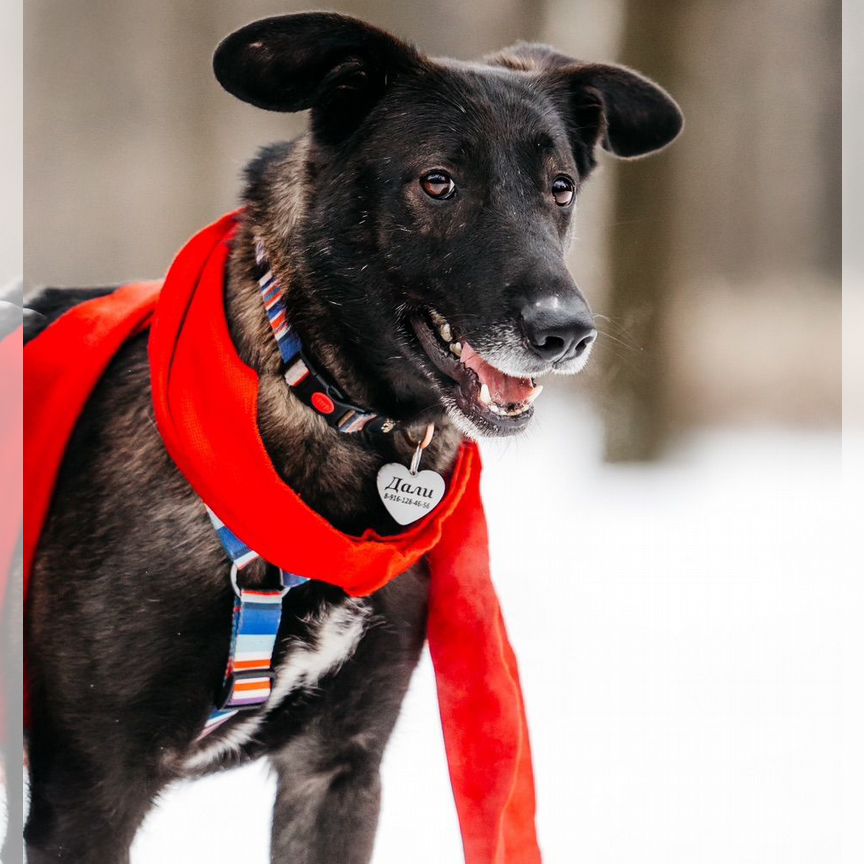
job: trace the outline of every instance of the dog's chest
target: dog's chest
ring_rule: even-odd
[[[306,630],[305,636],[290,639],[288,649],[277,665],[272,692],[266,705],[246,715],[241,714],[221,729],[199,742],[184,762],[185,771],[196,772],[203,770],[237,752],[250,741],[269,715],[293,693],[313,689],[324,677],[337,671],[353,654],[368,625],[371,609],[361,600],[347,599],[339,604],[329,604],[317,613],[304,619]]]

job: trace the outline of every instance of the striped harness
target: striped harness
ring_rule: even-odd
[[[265,704],[270,698],[274,676],[273,661],[282,614],[282,602],[285,595],[292,589],[306,583],[307,579],[279,570],[279,584],[273,589],[244,588],[239,584],[242,570],[260,557],[235,536],[208,507],[207,512],[222,544],[231,561],[230,580],[235,593],[233,612],[232,634],[227,665],[221,692],[199,738],[207,736],[241,711],[255,709]]]

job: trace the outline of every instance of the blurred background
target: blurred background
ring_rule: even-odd
[[[655,459],[677,435],[695,427],[774,425],[838,431],[840,420],[840,0],[658,0],[648,3],[631,0],[430,0],[396,4],[367,0],[332,5],[402,34],[432,53],[471,59],[520,39],[546,41],[578,58],[622,62],[653,76],[677,97],[688,121],[685,134],[666,154],[626,165],[607,158],[580,201],[579,238],[572,251],[572,269],[597,314],[605,336],[590,375],[570,386],[576,399],[588,394],[605,427],[605,454],[612,460]],[[28,283],[93,284],[160,275],[189,234],[237,204],[240,169],[260,145],[301,132],[305,117],[261,112],[224,94],[209,70],[213,48],[227,32],[256,17],[307,7],[273,0],[151,0],[147,3],[32,0],[26,19],[25,257]]]
[[[601,338],[589,369],[576,379],[552,381],[526,437],[484,447],[494,570],[522,668],[536,750],[540,831],[547,862],[828,862],[840,859],[838,756],[829,748],[845,734],[837,717],[843,670],[841,637],[829,623],[841,601],[825,584],[841,567],[835,512],[840,463],[841,383],[841,5],[839,0],[419,0],[400,4],[360,0],[327,4],[392,30],[432,53],[471,59],[520,39],[548,42],[580,59],[621,62],[652,76],[676,97],[688,121],[683,137],[662,155],[627,164],[605,157],[581,199],[571,268],[597,315]],[[25,287],[108,283],[160,275],[189,235],[237,204],[242,167],[260,145],[301,132],[305,117],[259,112],[221,92],[210,71],[211,52],[223,35],[254,18],[307,8],[306,4],[253,0],[29,0],[25,18]],[[460,860],[427,663],[423,662],[385,764],[384,807],[375,863],[448,864]],[[266,860],[271,779],[258,767],[171,791],[138,840],[132,862]],[[248,830],[235,839],[221,827],[239,814]]]

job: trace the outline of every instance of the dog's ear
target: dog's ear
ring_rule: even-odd
[[[421,55],[411,46],[383,31],[356,19],[333,13],[301,13],[268,18],[251,23],[226,37],[217,48],[213,61],[215,76],[225,89],[242,100],[260,108],[273,111],[293,112],[311,108],[313,132],[326,139],[337,139],[353,129],[381,96],[394,76],[423,64]]]
[[[581,145],[591,148],[598,143],[609,152],[621,158],[635,158],[657,151],[672,142],[683,128],[683,115],[673,98],[658,85],[640,74],[623,66],[603,64],[586,64],[557,52],[548,46],[540,44],[520,43],[486,58],[486,62],[536,76],[557,95],[563,98],[563,111],[574,136]]]

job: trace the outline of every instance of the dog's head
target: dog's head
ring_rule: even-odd
[[[533,414],[536,378],[547,373],[576,373],[584,367],[596,335],[589,307],[566,269],[564,256],[579,190],[594,167],[597,147],[627,159],[659,150],[675,138],[683,124],[676,103],[657,85],[623,67],[581,63],[541,45],[520,44],[475,64],[430,58],[376,27],[338,14],[306,13],[260,20],[228,36],[217,50],[213,63],[218,80],[233,95],[263,109],[292,112],[311,108],[308,154],[302,177],[303,214],[295,228],[315,290],[327,296],[342,329],[350,361],[379,383],[379,410],[394,417],[433,405],[444,408],[465,433],[503,435],[523,429]]]

